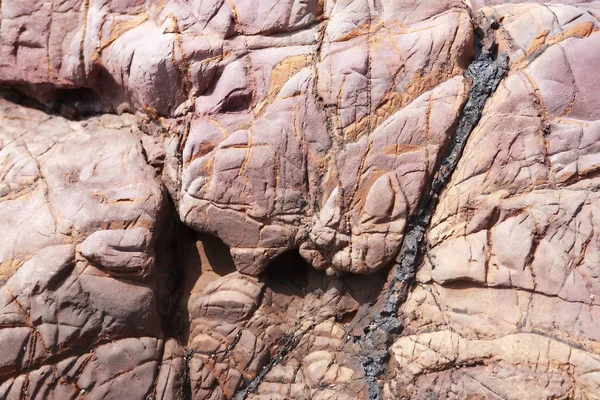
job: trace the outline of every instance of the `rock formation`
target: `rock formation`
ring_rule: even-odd
[[[0,0],[0,343],[0,399],[394,399],[467,398],[512,399],[600,399],[600,249],[598,200],[600,155],[600,3],[592,1],[398,0],[118,0]]]

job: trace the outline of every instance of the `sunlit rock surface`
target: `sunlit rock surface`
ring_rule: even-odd
[[[515,1],[227,0],[178,1],[3,0],[0,9],[0,399],[371,399],[488,398],[492,399],[597,398],[600,392],[600,266],[598,200],[600,160],[600,35],[600,3],[562,0],[546,4]],[[508,57],[508,72],[487,102],[448,184],[441,191],[416,264],[416,279],[394,317],[401,325],[391,338],[369,338],[385,356],[365,354],[367,331],[380,319],[396,258],[440,168],[474,83],[465,73],[481,53]]]

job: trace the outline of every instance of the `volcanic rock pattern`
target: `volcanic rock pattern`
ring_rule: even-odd
[[[600,94],[600,3],[589,1],[536,2],[472,0],[260,0],[53,0],[0,0],[0,363],[0,399],[396,399],[400,398],[589,399],[600,397],[600,250],[599,246]]]

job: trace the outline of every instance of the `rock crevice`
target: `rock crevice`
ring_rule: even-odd
[[[421,261],[425,245],[424,241],[426,233],[438,203],[440,195],[457,166],[470,134],[476,126],[480,119],[487,100],[494,92],[505,74],[508,67],[507,54],[497,55],[494,30],[498,29],[497,21],[489,21],[482,14],[477,17],[478,23],[475,27],[475,42],[476,56],[465,72],[465,77],[471,80],[471,88],[467,96],[467,100],[458,117],[455,130],[448,146],[437,167],[428,192],[421,200],[419,207],[408,223],[401,248],[391,272],[391,279],[388,285],[383,309],[375,314],[373,322],[366,327],[364,335],[354,339],[362,345],[361,356],[369,389],[369,399],[380,399],[382,395],[378,377],[384,372],[389,356],[387,349],[402,329],[398,319],[399,308],[404,301],[411,286],[414,282],[416,271]]]
[[[0,267],[0,399],[102,398],[224,400],[455,398],[595,398],[600,391],[598,320],[600,316],[599,252],[600,90],[594,71],[600,70],[600,6],[594,1],[551,2],[432,0],[185,1],[5,0],[0,1]]]

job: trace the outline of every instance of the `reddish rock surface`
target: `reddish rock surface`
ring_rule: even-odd
[[[600,66],[600,57],[590,49],[596,48],[598,23],[594,18],[594,9],[566,6],[548,6],[527,4],[482,10],[503,20],[498,37],[499,47],[509,52],[512,62],[510,71],[486,106],[481,122],[473,132],[458,167],[441,199],[429,230],[427,255],[418,273],[418,283],[403,308],[410,336],[400,339],[391,350],[398,369],[404,371],[390,385],[396,396],[422,397],[429,394],[461,398],[476,390],[491,398],[597,398],[600,386],[598,346],[599,286],[598,277],[597,192],[599,183],[596,172],[600,166],[598,139],[598,85],[589,73]],[[531,18],[541,23],[531,27]]]
[[[226,0],[179,1],[3,0],[0,6],[0,395],[8,399],[390,399],[409,398],[592,399],[600,396],[600,240],[596,232],[600,160],[600,85],[596,76],[600,66],[600,2],[562,0],[545,4],[516,1]]]

